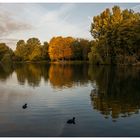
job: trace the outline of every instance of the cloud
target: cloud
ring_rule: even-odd
[[[77,8],[76,4],[63,4],[57,9],[50,11],[47,12],[42,15],[42,18],[40,18],[40,21],[38,25],[37,26],[38,29],[37,32],[40,32],[40,35],[44,35],[46,32],[46,35],[49,39],[54,36],[58,36],[60,35],[65,36],[82,37],[89,36],[88,33],[87,29],[87,25],[84,21],[80,23],[75,23],[75,21],[73,21],[73,16],[72,12]],[[42,29],[44,30],[39,30]],[[43,36],[42,37],[43,39]]]
[[[34,37],[38,37],[41,41],[41,42],[45,41],[49,41],[53,36],[69,36],[85,38],[90,38],[89,28],[90,24],[90,20],[86,18],[88,17],[83,18],[81,12],[80,15],[75,18],[74,13],[78,10],[80,10],[77,4],[71,4],[73,3],[69,4],[58,4],[60,5],[54,4],[0,4],[0,10],[1,8],[0,15],[0,38],[6,41],[9,45],[11,44],[10,48],[11,47],[15,49],[15,46],[16,42],[11,40],[14,38],[18,40],[21,39],[27,40],[29,38]]]
[[[1,40],[0,38],[0,43],[6,43],[6,45],[14,49],[16,48],[16,44],[18,41],[18,39],[6,38],[2,38]]]
[[[131,8],[132,9],[136,12],[140,12],[140,5],[137,5]]]
[[[61,19],[61,21],[65,21],[70,14],[70,10],[71,11],[77,6],[74,4],[63,4],[62,6],[54,10],[46,12],[46,14],[45,12],[42,18],[41,17],[41,22],[45,22],[43,21],[48,22],[56,22],[60,17]]]
[[[10,13],[11,12],[2,11],[0,13],[0,37],[6,36],[12,33],[19,31],[27,30],[32,28],[32,27],[31,25],[19,20],[13,17],[15,16]]]

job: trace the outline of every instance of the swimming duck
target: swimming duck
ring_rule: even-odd
[[[21,107],[24,109],[28,108],[27,107],[27,103],[26,103]]]
[[[70,124],[75,124],[75,117],[73,117],[73,118],[68,120],[67,123]]]

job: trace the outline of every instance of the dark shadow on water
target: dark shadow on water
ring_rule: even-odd
[[[13,65],[11,64],[0,64],[0,80],[5,81],[7,80],[5,79],[8,79],[11,74],[12,76],[12,74],[14,71]]]
[[[122,118],[129,117],[132,115],[137,114],[139,113],[140,105],[140,68],[136,67],[107,67],[103,66],[101,67],[90,67],[89,70],[89,76],[90,74],[92,80],[96,82],[96,89],[93,89],[90,94],[91,102],[93,109],[98,110],[107,120],[109,117],[113,118],[113,121],[116,121],[116,119],[122,117]]]

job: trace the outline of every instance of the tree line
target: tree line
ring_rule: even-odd
[[[16,45],[16,50],[12,51],[5,43],[0,43],[0,62],[4,62],[9,60],[9,62],[14,61],[43,61],[41,60],[50,61],[58,61],[81,60],[89,60],[90,63],[97,64],[139,64],[140,58],[140,49],[139,45],[140,39],[140,13],[137,13],[130,9],[121,10],[120,6],[115,6],[111,9],[107,8],[102,12],[98,15],[93,17],[93,22],[92,20],[90,32],[94,39],[90,41],[89,40],[77,38],[57,36],[52,38],[49,43],[45,41],[42,45],[38,38],[30,38],[26,41],[22,40],[19,40]]]
[[[27,61],[43,61],[41,60],[48,61],[53,61],[72,60],[88,60],[88,54],[90,51],[91,46],[91,42],[89,40],[83,39],[76,39],[72,37],[65,37],[57,36],[59,37],[53,37],[50,41],[49,43],[44,41],[43,46],[38,38],[29,38],[26,42],[23,40],[19,40],[16,45],[16,50],[14,51],[8,47],[5,43],[0,43],[0,61],[3,62],[10,60],[9,61],[9,62],[14,61],[22,62]]]

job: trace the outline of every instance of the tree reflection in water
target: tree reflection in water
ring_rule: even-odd
[[[43,64],[37,63],[39,64],[15,64],[14,66],[18,81],[19,81],[19,83],[24,85],[27,81],[27,83],[29,86],[33,86],[34,87],[39,86],[40,82],[41,82],[41,78],[43,78],[45,82],[47,82],[49,77],[48,75],[49,65],[47,64]]]
[[[22,85],[27,84],[33,87],[39,87],[42,79],[45,83],[49,82],[52,88],[58,89],[69,88],[80,86],[85,86],[90,83],[91,85],[96,87],[96,90],[92,90],[90,98],[91,98],[92,105],[94,109],[100,111],[104,116],[106,118],[112,117],[114,121],[115,120],[120,117],[127,117],[133,115],[131,114],[139,113],[140,103],[140,85],[139,87],[140,79],[140,67],[130,67],[122,66],[124,67],[110,66],[93,66],[86,64],[73,65],[61,64],[62,65],[56,64],[51,64],[51,65],[43,63],[43,64],[40,63],[36,64],[21,64],[7,65],[0,65],[0,80],[6,81],[11,74],[15,73],[17,77],[17,81]]]
[[[83,85],[88,83],[88,72],[87,74],[88,69],[88,65],[84,64],[86,65],[63,65],[55,64],[57,65],[53,64],[55,65],[52,64],[50,67],[49,72],[49,78],[50,82],[54,89],[55,88],[63,88],[67,87],[68,88],[79,85]]]
[[[87,84],[89,79],[88,74],[88,65],[86,64],[73,65],[67,64],[51,64],[51,65],[43,63],[40,63],[36,64],[14,64],[14,70],[17,76],[17,81],[18,79],[19,84],[23,85],[26,83],[30,86],[35,87],[39,86],[40,83],[43,78],[45,82],[48,82],[48,79],[53,88],[58,88],[60,89],[65,88],[69,88],[78,85],[80,86],[81,85]]]
[[[90,95],[93,108],[97,110],[102,114],[103,114],[105,118],[109,118],[110,116],[115,120],[120,117],[126,117],[139,113],[140,103],[140,85],[139,87],[140,79],[140,68],[136,67],[107,67],[103,66],[101,67],[90,67],[89,70],[89,76],[90,74],[92,80],[95,80],[96,84],[96,89],[92,90]]]
[[[3,64],[5,65],[1,64],[0,65],[0,80],[5,81],[9,78],[10,74],[11,76],[14,70],[13,65],[9,64]]]

